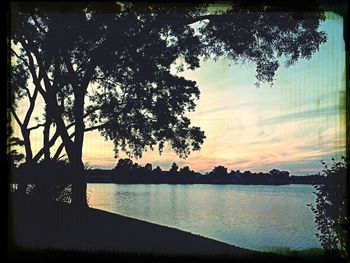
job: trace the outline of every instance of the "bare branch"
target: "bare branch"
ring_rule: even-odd
[[[52,147],[54,145],[60,134],[58,130],[57,130],[51,139],[49,140],[48,147]],[[46,149],[45,145],[42,149],[40,149],[38,153],[34,156],[33,161],[36,162],[39,160],[44,153]],[[66,126],[66,128],[67,130],[73,126],[74,126],[75,122],[73,122]]]
[[[31,131],[36,129],[40,127],[44,127],[45,125],[45,123],[41,124],[38,124],[35,126],[28,128],[28,131]]]
[[[15,111],[14,107],[12,106],[10,106],[11,112],[19,126],[20,126],[22,129],[23,125],[18,116],[16,112]]]
[[[28,41],[28,45],[25,39],[26,38],[22,37],[22,41],[23,41],[22,45],[25,49],[28,55],[30,63],[30,69],[32,76],[33,74],[34,83],[37,87],[41,93],[46,103],[53,107],[52,111],[54,119],[61,134],[61,138],[65,143],[66,147],[72,147],[72,143],[73,143],[70,139],[68,134],[67,129],[62,118],[60,114],[60,110],[55,101],[52,93],[46,93],[42,88],[39,80],[36,75],[35,70],[33,59],[30,51],[31,50],[35,57],[38,63],[40,69],[39,76],[44,78],[44,82],[47,90],[51,90],[51,85],[46,72],[43,61],[38,52],[35,48],[33,44]]]
[[[56,161],[59,157],[64,147],[64,145],[65,144],[61,143],[52,159],[52,160]]]
[[[61,143],[56,152],[53,158],[53,160],[57,160],[59,157],[64,147],[64,143]],[[87,128],[84,129],[84,132],[92,131],[103,127],[109,123],[105,123],[103,124]],[[75,132],[74,132],[68,137],[73,138],[75,136]]]
[[[36,98],[38,94],[38,89],[35,89],[32,97],[31,98],[29,94],[29,96],[30,104],[28,109],[24,120],[23,123],[24,126],[27,127],[29,123],[30,118],[34,109],[35,103]],[[29,93],[29,90],[28,91]]]
[[[31,73],[33,80],[33,82],[35,86],[39,91],[45,100],[46,96],[46,93],[43,88],[42,88],[40,83],[41,79],[42,76],[40,76],[40,79],[36,74],[35,67],[33,58],[29,49],[26,43],[24,38],[23,37],[21,43],[25,51],[26,51],[29,62],[28,67]],[[41,71],[42,71],[41,67],[40,70]],[[38,74],[41,75],[40,73]]]

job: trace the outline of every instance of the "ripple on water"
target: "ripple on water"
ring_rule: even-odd
[[[90,206],[151,222],[173,227],[242,247],[264,251],[270,251],[274,248],[285,248],[296,250],[321,247],[315,236],[314,215],[306,204],[315,202],[312,185],[263,186],[241,185],[128,185],[106,184],[88,184]]]

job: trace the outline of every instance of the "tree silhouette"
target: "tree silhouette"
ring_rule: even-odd
[[[146,172],[147,171],[152,171],[152,164],[148,163],[145,165]]]
[[[190,166],[185,166],[181,168],[180,171],[181,173],[186,174],[190,173],[191,171],[189,167]]]
[[[158,165],[153,171],[153,174],[157,176],[161,175],[162,170],[161,169]]]
[[[175,162],[174,162],[171,167],[169,171],[171,172],[175,172],[176,173],[177,172],[179,167],[178,166]]]
[[[317,228],[321,233],[316,234],[319,239],[322,246],[327,254],[333,254],[344,256],[342,257],[348,256],[349,242],[348,236],[349,222],[347,209],[349,202],[349,194],[346,188],[346,178],[347,160],[344,156],[342,161],[337,162],[333,159],[332,167],[329,168],[327,164],[322,161],[324,168],[325,179],[324,184],[316,185],[314,187],[316,191],[316,205],[309,205],[315,214],[315,221]]]
[[[214,167],[210,174],[212,174],[214,176],[226,176],[227,174],[227,168],[223,166],[219,165],[221,166],[218,166]]]
[[[24,146],[25,150],[25,159],[26,163],[30,163],[33,157],[30,136],[31,131],[39,127],[39,125],[34,127],[28,128],[29,124],[34,108],[36,99],[38,94],[37,89],[31,94],[30,90],[28,89],[27,84],[29,76],[25,63],[21,60],[17,58],[17,62],[11,64],[11,76],[9,85],[10,87],[9,98],[7,110],[8,110],[8,114],[13,116],[20,129],[22,137],[22,141],[17,138],[11,139],[9,146],[13,146],[18,145]],[[29,106],[22,121],[17,114],[16,111],[18,105],[17,101],[26,98],[29,103]],[[11,126],[11,118],[8,118],[8,139],[12,135],[13,129]]]
[[[7,130],[7,135],[8,141],[6,145],[7,154],[7,158],[10,165],[10,169],[11,167],[12,169],[18,166],[20,162],[24,159],[25,155],[20,153],[15,149],[13,149],[13,147],[18,146],[22,146],[24,145],[23,140],[20,139],[12,136],[13,132],[12,128],[8,125]]]
[[[256,77],[258,82],[272,83],[281,58],[285,58],[287,67],[301,58],[310,58],[326,40],[325,33],[318,31],[318,24],[324,17],[314,4],[310,4],[314,12],[308,13],[307,19],[302,19],[305,9],[289,12],[276,12],[276,7],[269,3],[253,6],[238,2],[223,10],[207,4],[195,4],[187,5],[165,4],[116,3],[79,3],[62,5],[41,3],[17,3],[12,5],[11,41],[19,47],[19,53],[12,52],[26,65],[25,69],[34,84],[34,91],[41,95],[45,101],[49,115],[46,125],[46,138],[44,147],[40,154],[45,154],[59,136],[63,140],[58,152],[65,150],[74,175],[72,179],[73,187],[72,203],[81,206],[86,206],[86,186],[83,175],[82,150],[85,132],[98,129],[105,138],[113,141],[116,157],[121,149],[130,156],[141,157],[144,150],[158,146],[159,152],[163,151],[165,143],[169,143],[173,150],[181,157],[187,157],[191,150],[199,150],[205,138],[204,132],[191,124],[185,113],[195,109],[195,99],[199,98],[200,92],[195,82],[170,73],[170,67],[175,64],[178,71],[198,68],[200,59],[227,57],[235,61],[250,61],[256,64]],[[56,133],[49,141],[47,135],[51,120],[56,124]]]

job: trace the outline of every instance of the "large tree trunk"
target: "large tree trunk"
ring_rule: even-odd
[[[76,160],[71,162],[73,175],[72,173],[72,205],[73,205],[77,207],[87,207],[86,182],[85,184],[84,175],[84,167],[83,163],[80,158],[79,160],[78,157]],[[76,155],[79,155],[78,151],[77,153],[76,151]]]
[[[26,163],[31,163],[33,156],[32,157],[32,152],[30,138],[30,131],[27,130],[29,129],[23,128],[22,127],[21,131],[23,138],[24,145],[25,149],[26,157]]]
[[[82,160],[82,151],[84,135],[84,122],[83,118],[84,100],[84,96],[78,97],[80,96],[76,95],[74,105],[75,131],[75,138],[74,142],[69,138],[69,134],[64,123],[57,105],[55,104],[55,100],[51,99],[53,107],[52,110],[52,114],[65,147],[66,152],[69,160],[70,168],[70,172],[72,187],[72,205],[78,208],[83,208],[87,206],[86,184],[84,178],[84,166]]]
[[[33,159],[31,145],[30,136],[30,132],[27,128],[23,127],[22,126],[21,131],[23,137],[23,141],[25,149],[25,160],[26,160],[25,164],[29,167],[29,171],[31,170],[30,168],[32,164]],[[17,190],[19,194],[19,196],[25,196],[27,187],[27,184],[23,183],[19,183],[18,186]],[[31,176],[31,174],[27,175],[30,176]]]
[[[44,155],[44,159],[47,163],[50,159],[50,155],[49,138],[50,129],[51,121],[50,123],[48,119],[45,124],[44,130],[43,133],[43,137]]]
[[[83,116],[84,106],[84,93],[79,95],[78,91],[75,95],[74,111],[75,121],[75,137],[72,149],[73,149],[71,163],[73,170],[72,198],[72,205],[80,207],[87,207],[87,203],[86,184],[84,177],[84,166],[82,160],[82,152],[84,136],[84,129],[85,129]]]
[[[51,121],[50,120],[49,113],[48,111],[46,112],[47,118],[46,116],[46,121],[43,132],[43,145],[45,150],[44,153],[44,161],[46,169],[45,172],[47,180],[47,181],[42,182],[42,184],[38,186],[40,188],[37,190],[41,191],[44,200],[48,200],[48,201],[52,199],[52,190],[51,192],[52,185],[51,181],[49,168],[51,164],[50,163],[50,155],[49,138]]]

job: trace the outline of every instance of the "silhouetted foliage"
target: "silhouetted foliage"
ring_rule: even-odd
[[[13,182],[24,187],[24,194],[14,190],[14,198],[18,201],[24,201],[24,199],[29,199],[37,203],[43,204],[51,200],[68,203],[71,203],[72,177],[72,172],[67,160],[49,161],[43,160],[36,164],[24,162],[17,168],[13,170],[12,178]]]
[[[336,162],[333,158],[331,167],[322,161],[324,168],[325,180],[324,184],[314,186],[316,197],[316,205],[311,205],[311,209],[315,214],[315,222],[320,233],[316,234],[326,254],[336,255],[340,255],[344,257],[348,256],[349,242],[348,236],[349,226],[349,221],[347,207],[349,203],[349,194],[346,188],[346,172],[348,160],[344,157],[342,161]]]
[[[152,171],[152,164],[148,163],[145,165],[145,169],[148,171]]]
[[[289,179],[291,183],[298,184],[314,184],[312,185],[324,184],[325,180],[325,176],[320,174],[315,174],[315,175],[297,176],[292,175]]]
[[[318,30],[319,23],[325,18],[315,2],[308,4],[315,9],[303,19],[303,11],[291,12],[277,12],[271,3],[255,6],[238,2],[223,9],[199,3],[183,5],[174,4],[132,3],[113,2],[100,4],[94,3],[66,3],[62,5],[41,2],[31,3],[18,2],[12,5],[11,20],[11,41],[18,46],[18,51],[11,49],[12,54],[20,61],[18,71],[24,71],[23,77],[29,75],[34,85],[34,94],[40,94],[46,103],[46,135],[48,135],[51,121],[56,125],[56,133],[50,141],[46,140],[41,154],[49,155],[48,150],[60,136],[63,144],[58,151],[56,158],[64,147],[75,177],[73,184],[73,203],[86,206],[86,187],[83,176],[82,150],[85,132],[98,129],[105,138],[113,141],[116,157],[121,149],[130,156],[141,157],[143,151],[157,147],[161,154],[167,142],[180,157],[187,157],[191,151],[199,150],[205,138],[204,132],[198,127],[193,126],[185,114],[195,109],[195,100],[199,98],[200,93],[196,82],[174,74],[170,70],[173,65],[178,71],[199,68],[200,58],[209,59],[227,58],[240,62],[250,61],[256,64],[256,77],[258,82],[272,83],[282,58],[288,66],[303,58],[309,59],[327,39],[325,33]],[[24,124],[23,135],[28,137],[28,129]],[[29,150],[25,158],[32,159]],[[19,84],[25,81],[13,79]],[[71,126],[73,131],[67,132]]]
[[[289,172],[287,171],[281,171],[276,169],[272,169],[269,173],[270,177],[273,182],[278,183],[280,180],[280,182],[284,182],[289,179]]]
[[[153,174],[157,176],[159,176],[160,175],[162,171],[160,167],[158,166],[153,170]]]
[[[256,173],[249,171],[242,172],[238,170],[227,173],[227,168],[221,165],[214,167],[210,173],[203,174],[194,171],[189,168],[189,166],[185,166],[179,169],[176,163],[173,163],[169,171],[164,171],[158,166],[151,171],[152,165],[148,163],[144,167],[135,163],[133,163],[131,159],[125,158],[127,159],[120,159],[114,170],[91,170],[86,174],[88,182],[102,182],[107,183],[111,182],[116,183],[134,183],[139,184],[148,183],[187,184],[257,184],[276,185],[296,183],[305,183],[309,184],[316,183],[323,183],[324,177],[319,175],[305,176],[289,176],[289,172],[274,169],[267,173],[262,172]]]
[[[24,158],[24,154],[20,153],[15,149],[8,151],[8,158],[11,165],[12,166],[13,166],[17,167],[19,164]]]
[[[187,175],[191,174],[192,173],[194,172],[191,170],[190,170],[189,166],[183,166],[185,167],[180,168],[180,174]]]
[[[17,137],[13,137],[14,132],[11,121],[11,112],[15,112],[17,105],[17,101],[21,99],[24,95],[24,91],[23,87],[26,87],[27,76],[22,64],[11,67],[11,80],[8,84],[10,87],[10,91],[8,95],[7,113],[6,128],[6,133],[7,143],[6,145],[7,159],[11,167],[12,168],[17,167],[21,161],[25,158],[24,154],[19,153],[15,147],[24,146],[24,140]],[[14,82],[17,85],[13,85]]]
[[[179,167],[178,166],[175,162],[174,162],[171,167],[169,171],[172,172],[177,172]]]
[[[132,160],[128,158],[124,158],[126,159],[119,159],[119,160],[115,168],[113,169],[118,170],[130,170],[132,169],[134,164]]]
[[[226,176],[227,174],[227,168],[223,166],[218,166],[214,167],[214,168],[210,174],[216,176]]]

